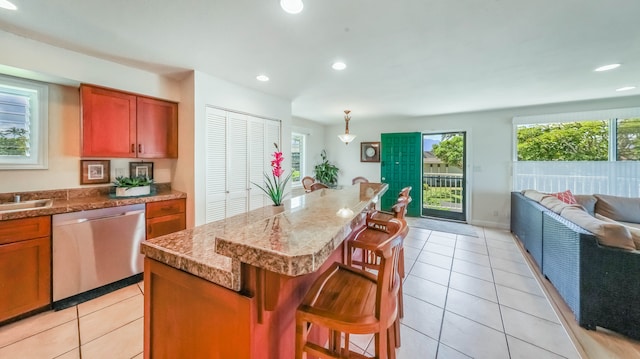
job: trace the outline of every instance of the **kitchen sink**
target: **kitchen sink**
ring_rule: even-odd
[[[40,199],[38,200],[33,200],[17,202],[12,202],[0,203],[0,213],[28,210],[47,208],[52,206],[53,200],[51,199]]]

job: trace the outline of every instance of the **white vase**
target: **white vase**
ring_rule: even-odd
[[[136,196],[149,195],[151,187],[148,184],[147,186],[133,187],[129,188],[121,187],[117,187],[116,190],[116,197],[125,197]]]

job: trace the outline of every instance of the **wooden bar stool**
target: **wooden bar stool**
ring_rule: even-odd
[[[406,207],[412,200],[409,194],[412,188],[411,186],[407,186],[400,191],[398,197],[397,202],[399,202],[406,198],[407,203],[404,208],[404,212],[400,213],[394,210],[391,212],[378,210],[372,215],[377,219],[389,220],[394,217],[397,218],[403,218],[406,213]]]
[[[389,234],[386,241],[379,244],[375,250],[376,255],[380,258],[379,269],[376,274],[339,263],[335,263],[314,282],[296,312],[296,359],[303,359],[305,354],[320,358],[368,358],[350,350],[349,334],[375,334],[375,359],[395,358],[395,339],[399,330],[398,307],[398,295],[401,279],[398,272],[399,254],[404,239],[402,235],[406,222],[394,219],[385,224]],[[329,330],[329,347],[307,341],[309,332],[315,325]]]
[[[395,216],[391,218],[380,219],[375,215],[380,212],[375,212],[371,215],[367,215],[365,227],[351,235],[346,241],[346,264],[360,268],[364,270],[379,270],[379,259],[375,254],[375,250],[377,246],[388,238],[390,233],[385,224],[392,220],[397,219],[403,221],[410,198],[405,197],[401,197],[393,207]],[[400,248],[399,263],[399,271],[401,278],[405,278],[404,248]],[[402,283],[400,287],[399,310],[400,317],[404,317],[402,291]],[[408,234],[409,227],[405,225],[402,235],[403,239]]]

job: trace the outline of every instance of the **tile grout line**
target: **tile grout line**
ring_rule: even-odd
[[[78,351],[79,359],[82,359],[81,337],[80,324],[80,318],[78,305],[75,305],[76,315],[77,326],[78,332]]]
[[[511,359],[511,349],[509,343],[508,336],[506,331],[506,327],[504,322],[504,318],[500,301],[500,298],[498,294],[497,285],[495,281],[495,276],[493,271],[493,267],[491,266],[492,260],[490,253],[487,247],[487,254],[488,252],[491,273],[493,284],[494,289],[496,294],[496,297],[498,308],[500,315],[500,319],[502,324],[504,337],[508,355]],[[483,237],[485,240],[485,246],[486,244],[486,233],[483,227]]]
[[[458,233],[454,239],[455,243],[454,243],[451,263],[449,269],[449,274],[447,283],[446,287],[446,291],[445,300],[443,306],[443,311],[438,338],[438,346],[436,352],[436,358],[440,350],[440,345],[444,345],[461,354],[470,357],[465,353],[461,352],[461,351],[446,344],[441,342],[443,328],[444,326],[444,318],[447,312],[447,302],[449,298],[449,294],[451,287],[450,288],[451,278],[451,274],[453,271],[453,267],[455,256],[455,252],[457,248],[458,244],[458,237],[457,239]]]

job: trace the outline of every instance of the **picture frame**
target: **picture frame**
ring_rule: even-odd
[[[134,177],[145,176],[149,179],[153,179],[153,162],[129,162],[129,177]]]
[[[110,173],[110,160],[80,160],[81,167],[80,184],[106,184],[111,182]]]
[[[380,162],[380,142],[361,142],[360,162]]]

